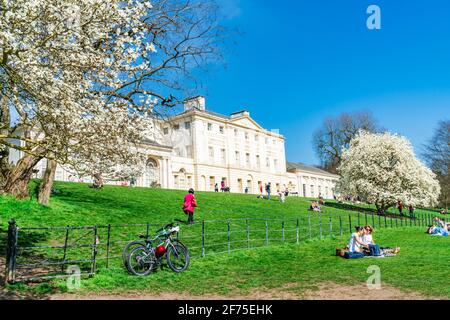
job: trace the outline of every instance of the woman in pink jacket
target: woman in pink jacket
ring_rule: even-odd
[[[188,194],[184,197],[184,202],[183,209],[184,213],[188,215],[188,224],[194,224],[194,219],[193,219],[195,208],[197,207],[197,203],[194,194],[195,193],[193,189],[190,189]]]

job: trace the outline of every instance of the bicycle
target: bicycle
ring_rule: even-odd
[[[146,276],[158,267],[162,265],[165,256],[169,268],[173,271],[178,273],[186,271],[190,262],[189,250],[183,243],[173,237],[180,231],[180,227],[175,225],[174,223],[170,223],[157,231],[157,235],[151,239],[146,236],[140,236],[144,241],[132,241],[127,244],[124,249],[123,254],[124,263],[127,270],[132,274],[138,276]]]

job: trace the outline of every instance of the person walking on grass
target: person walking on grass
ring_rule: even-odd
[[[268,200],[270,200],[271,190],[271,183],[269,182],[266,186],[266,192],[268,196]]]
[[[403,211],[404,205],[402,201],[400,200],[398,200],[398,204],[397,205],[399,212],[400,215],[403,216]]]
[[[197,208],[197,203],[196,199],[194,195],[194,189],[191,188],[188,192],[188,193],[184,198],[184,202],[182,210],[183,210],[186,215],[188,215],[188,219],[187,223],[191,225],[194,224],[194,213],[196,206]]]
[[[216,193],[219,192],[218,182],[217,184],[216,182],[215,187],[215,191]]]

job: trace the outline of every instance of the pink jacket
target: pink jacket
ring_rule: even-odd
[[[183,211],[188,212],[194,213],[195,207],[197,207],[197,203],[194,195],[193,194],[189,194],[185,196],[184,200]]]

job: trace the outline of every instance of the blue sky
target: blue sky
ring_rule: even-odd
[[[286,138],[286,151],[288,160],[314,164],[319,162],[313,151],[311,143],[312,134],[321,124],[323,118],[345,112],[371,110],[381,125],[391,131],[407,136],[418,151],[431,135],[439,120],[450,118],[450,0],[411,1],[401,0],[308,0],[220,0],[228,19],[226,23],[232,26],[238,26],[242,34],[236,38],[237,44],[224,46],[226,66],[211,70],[202,80],[205,86],[200,93],[207,95],[207,106],[214,111],[227,114],[243,109],[248,109],[255,120],[267,129],[279,129]],[[366,9],[371,4],[380,5],[382,16],[382,29],[371,31],[366,28]]]

